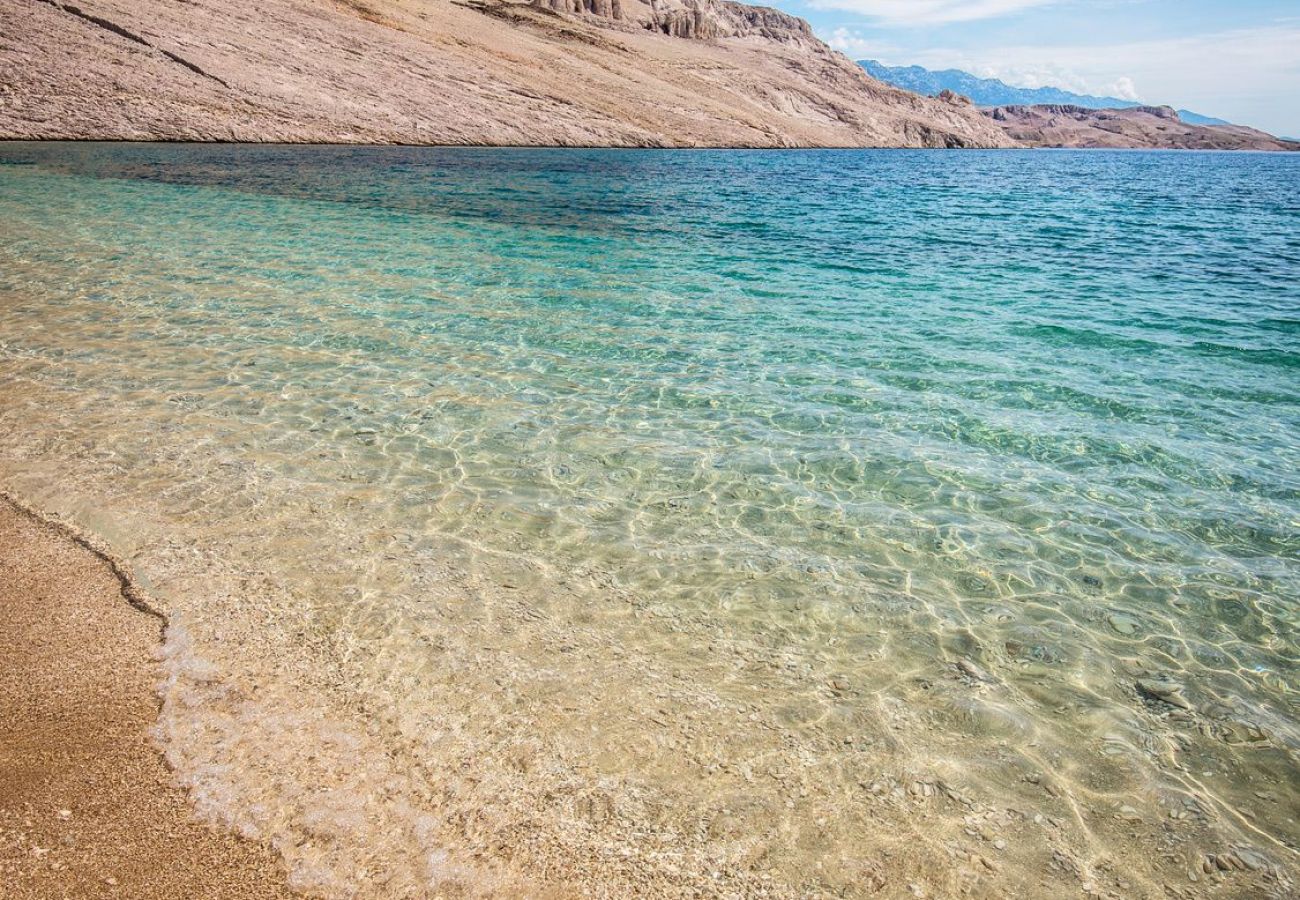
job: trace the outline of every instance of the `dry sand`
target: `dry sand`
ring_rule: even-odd
[[[67,897],[182,898],[256,898],[289,896],[273,851],[211,829],[192,819],[185,794],[175,786],[148,733],[159,711],[153,688],[158,675],[152,653],[160,638],[161,619],[133,605],[109,561],[0,496],[0,632],[3,636],[0,666],[0,897],[8,899]]]

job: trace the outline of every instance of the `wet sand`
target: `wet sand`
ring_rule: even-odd
[[[193,821],[185,794],[175,786],[148,733],[159,712],[153,686],[159,675],[152,654],[160,638],[161,619],[138,605],[108,562],[55,527],[38,520],[0,496],[0,895],[6,898],[101,897],[158,898],[265,898],[290,896],[273,851]]]

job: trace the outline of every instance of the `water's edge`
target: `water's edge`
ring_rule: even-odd
[[[155,618],[160,622],[159,645],[163,642],[168,623],[167,618],[161,606],[135,577],[130,564],[115,552],[109,543],[100,536],[57,513],[40,507],[0,484],[0,499],[14,507],[28,517],[54,529],[104,562],[110,569],[120,585],[123,598],[137,611]]]

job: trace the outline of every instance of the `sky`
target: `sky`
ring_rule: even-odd
[[[854,59],[875,58],[886,64],[960,69],[1025,87],[1056,86],[1079,92],[1174,106],[1256,127],[1285,136],[1300,137],[1300,2],[1272,0],[749,0],[775,6],[808,19],[819,36]]]

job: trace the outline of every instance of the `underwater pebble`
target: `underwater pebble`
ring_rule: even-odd
[[[1183,685],[1168,679],[1138,679],[1136,684],[1140,693],[1150,699],[1158,700],[1183,709],[1190,709],[1191,705],[1182,694]]]
[[[992,677],[977,664],[967,659],[962,659],[957,661],[956,666],[961,673],[972,680],[988,683],[993,681]]]
[[[1122,635],[1132,635],[1139,629],[1136,621],[1129,617],[1117,614],[1113,614],[1108,617],[1108,622],[1113,630]]]

